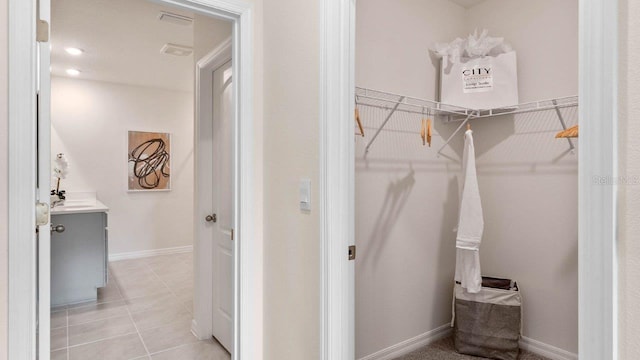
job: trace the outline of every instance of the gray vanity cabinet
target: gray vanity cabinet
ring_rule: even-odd
[[[97,299],[97,288],[106,286],[108,279],[107,271],[108,259],[107,212],[93,212],[91,213],[82,213],[51,215],[51,222],[54,227],[60,225],[64,226],[64,231],[60,232],[53,231],[51,237],[51,306],[57,306],[71,304]]]

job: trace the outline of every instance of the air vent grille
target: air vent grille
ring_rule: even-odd
[[[193,22],[193,18],[186,16],[168,12],[164,11],[161,11],[158,17],[159,20],[162,21],[174,24],[185,26],[191,26]]]

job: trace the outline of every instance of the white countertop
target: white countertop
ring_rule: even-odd
[[[74,194],[70,194],[64,204],[56,206],[51,209],[51,215],[70,214],[89,213],[104,212],[108,212],[109,208],[94,196],[86,196],[84,193],[83,196],[74,196]]]

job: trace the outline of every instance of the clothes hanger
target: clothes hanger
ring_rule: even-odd
[[[356,104],[355,111],[355,115],[354,113],[355,119],[359,128],[360,134],[363,138],[365,136],[364,133],[364,131],[360,117],[359,110]]]
[[[426,140],[429,146],[430,147],[431,147],[432,135],[432,121],[430,115],[429,113],[429,115],[426,122]]]
[[[422,110],[421,129],[420,134],[422,141],[423,146],[426,145],[426,138],[427,136],[426,131],[427,133],[426,126],[426,122],[424,116],[424,106]]]
[[[579,130],[578,125],[575,125],[565,130],[561,131],[556,134],[555,138],[575,138],[579,137]]]

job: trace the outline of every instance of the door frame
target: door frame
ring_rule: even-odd
[[[8,179],[9,229],[8,358],[13,359],[35,359],[38,351],[36,347],[37,314],[36,297],[37,291],[36,276],[38,269],[34,228],[35,222],[36,146],[36,75],[37,71],[36,34],[36,16],[38,5],[48,9],[49,0],[8,0],[9,132],[9,170]],[[233,360],[262,359],[262,297],[262,269],[261,236],[261,222],[257,215],[256,197],[253,190],[255,186],[256,169],[261,169],[254,161],[254,69],[253,65],[254,29],[253,4],[240,0],[153,0],[154,2],[232,21],[233,31],[232,51],[235,81],[234,92],[235,103],[234,120],[235,142],[234,174],[236,190],[234,195],[236,216],[235,220],[234,317],[234,339]],[[44,353],[40,359],[47,359],[50,353]],[[41,275],[50,272],[46,269],[41,269]]]
[[[196,183],[195,190],[198,195],[195,199],[194,263],[195,285],[194,308],[194,318],[192,322],[192,331],[201,340],[212,336],[213,330],[212,320],[213,316],[212,305],[214,265],[212,261],[213,257],[213,227],[204,225],[203,218],[211,212],[211,207],[213,203],[213,191],[210,186],[212,174],[208,174],[213,162],[213,143],[205,141],[200,141],[200,136],[209,137],[212,132],[212,125],[213,105],[211,100],[213,96],[213,72],[218,68],[232,59],[232,40],[230,37],[196,63],[195,90],[195,175]]]
[[[579,0],[580,33],[579,71],[580,123],[579,184],[579,352],[581,360],[613,360],[617,358],[617,255],[616,250],[617,168],[618,0]],[[356,0],[321,0],[321,75],[320,121],[321,259],[321,320],[320,359],[325,360],[354,360],[354,268],[347,260],[347,248],[354,243],[354,178],[353,113],[355,58],[355,22]],[[595,178],[614,180],[603,186],[594,182]]]

